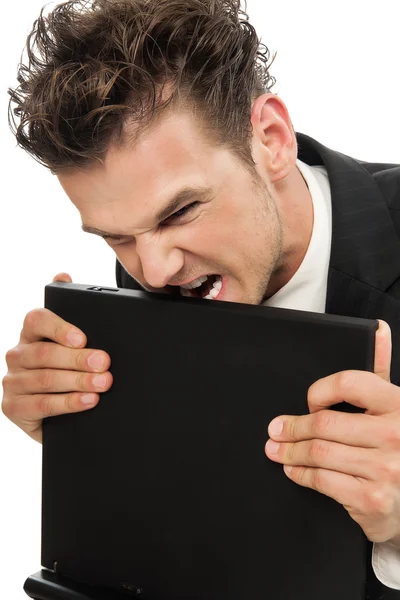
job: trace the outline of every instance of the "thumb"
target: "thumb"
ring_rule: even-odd
[[[389,326],[385,321],[379,320],[379,327],[376,333],[375,348],[374,373],[385,380],[390,381],[390,372],[392,348],[391,331]]]
[[[72,279],[69,274],[63,272],[58,274],[53,278],[53,282],[65,282],[72,283]]]

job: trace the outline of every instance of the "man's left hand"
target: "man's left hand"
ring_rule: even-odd
[[[321,379],[311,386],[308,393],[308,403],[311,414],[300,416],[279,416],[268,425],[270,438],[266,445],[266,454],[271,460],[283,464],[285,473],[293,482],[312,489],[331,497],[344,506],[351,516],[362,528],[369,540],[376,542],[390,541],[400,546],[400,388],[390,382],[391,334],[388,324],[380,320],[376,338],[374,373],[359,371],[346,371]],[[343,401],[364,409],[365,413],[345,413],[326,409]]]

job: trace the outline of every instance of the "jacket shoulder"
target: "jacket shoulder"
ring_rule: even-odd
[[[400,165],[376,163],[369,163],[358,161],[371,175],[373,180],[379,188],[382,196],[388,208],[397,235],[400,239]]]
[[[389,165],[378,163],[364,163],[359,161],[361,165],[369,171],[374,181],[379,188],[382,196],[388,208],[397,235],[400,239],[400,165],[393,164]],[[400,279],[397,279],[387,291],[393,297],[400,299]]]
[[[371,175],[373,179],[378,186],[386,203],[390,209],[396,210],[400,210],[400,165],[393,164],[373,163],[367,163],[362,161],[358,161]]]

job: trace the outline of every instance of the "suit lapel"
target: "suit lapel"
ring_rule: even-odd
[[[322,165],[326,167],[330,183],[332,198],[332,242],[329,271],[326,309],[327,313],[375,319],[380,318],[386,320],[392,327],[393,346],[392,381],[400,383],[400,366],[396,370],[395,365],[400,363],[400,301],[384,292],[400,277],[400,242],[397,235],[386,203],[380,190],[368,171],[356,160],[327,148],[305,135],[298,134],[299,159],[310,165]]]
[[[347,156],[330,150],[306,136],[299,134],[299,159],[309,164],[318,164],[326,166],[332,193],[332,242],[330,268],[347,275],[384,292],[400,275],[400,242],[397,235],[388,209],[380,190],[368,171],[357,161]]]

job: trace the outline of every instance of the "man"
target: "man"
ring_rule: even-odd
[[[376,342],[375,373],[344,372],[314,383],[309,392],[310,414],[298,417],[284,415],[270,423],[267,457],[284,465],[285,473],[295,482],[328,495],[343,505],[374,545],[366,598],[400,598],[400,526],[400,324],[400,270],[400,167],[361,163],[326,148],[306,136],[294,132],[285,104],[270,92],[269,56],[236,0],[99,0],[90,5],[78,0],[57,6],[47,19],[41,14],[28,41],[30,65],[19,69],[19,88],[10,91],[15,116],[21,119],[15,130],[18,143],[57,176],[61,185],[82,216],[83,230],[102,236],[117,254],[117,282],[121,286],[228,301],[271,305],[381,319]],[[9,371],[4,380],[3,412],[34,439],[40,441],[43,417],[91,408],[111,385],[110,358],[103,352],[86,349],[86,336],[47,310],[35,310],[26,316],[19,345],[7,354]],[[344,414],[326,409],[343,400],[365,409],[365,414]],[[391,351],[390,328],[393,334],[393,356]],[[55,279],[71,280],[65,273]]]

